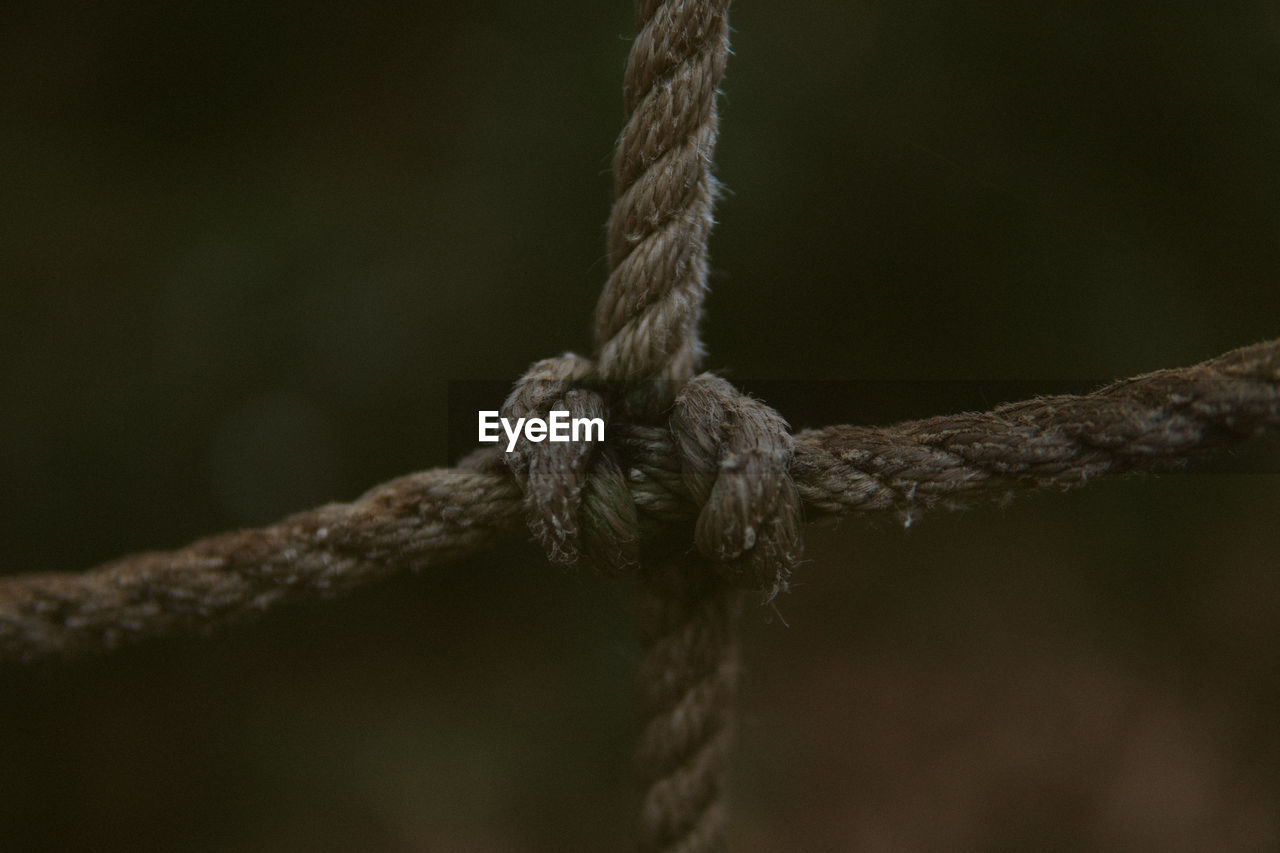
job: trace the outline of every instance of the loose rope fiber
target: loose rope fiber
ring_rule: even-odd
[[[266,528],[221,534],[176,550],[127,556],[83,573],[34,573],[0,576],[0,661],[20,661],[109,650],[143,639],[209,629],[296,601],[337,595],[385,577],[465,557],[522,531],[525,517],[521,490],[496,449],[488,448],[470,455],[459,468],[430,470],[388,481],[348,504],[334,504],[298,514]],[[1170,470],[1198,455],[1280,427],[1280,339],[1239,349],[1189,368],[1159,371],[1107,386],[1091,394],[1044,397],[1001,406],[987,413],[946,415],[886,427],[838,426],[796,433],[792,477],[809,520],[832,516],[919,513],[930,508],[955,508],[1042,488],[1069,489],[1106,475]],[[674,440],[667,428],[632,428],[616,438],[643,529],[653,538],[699,513],[675,462]]]

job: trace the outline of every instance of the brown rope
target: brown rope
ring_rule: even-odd
[[[711,230],[715,183],[710,170],[718,129],[716,99],[729,54],[727,0],[637,0],[637,29],[624,76],[626,120],[614,158],[615,200],[607,229],[610,275],[595,311],[598,372],[604,382],[643,383],[644,393],[623,395],[622,416],[636,424],[655,419],[676,397],[671,429],[676,437],[683,478],[701,508],[696,539],[705,559],[660,557],[641,573],[637,615],[644,655],[636,683],[642,738],[636,760],[643,801],[640,813],[641,850],[723,850],[728,736],[736,686],[736,646],[733,626],[738,594],[724,579],[766,589],[771,596],[784,585],[799,554],[799,499],[786,473],[792,456],[784,422],[766,407],[742,397],[727,384],[709,377],[688,383],[702,355],[697,333],[707,286],[707,240]],[[628,492],[610,491],[618,507],[635,507]]]
[[[716,185],[709,171],[717,133],[716,96],[728,56],[727,0],[637,0],[637,31],[623,84],[627,117],[614,160],[615,202],[608,227],[609,278],[596,310],[596,360],[569,355],[539,363],[517,384],[505,407],[509,415],[528,416],[555,408],[611,421],[615,438],[600,444],[521,443],[505,458],[495,451],[475,453],[457,470],[424,472],[377,487],[351,504],[322,507],[263,530],[223,534],[178,551],[129,557],[83,575],[27,575],[0,580],[0,659],[111,648],[148,636],[205,628],[291,600],[335,594],[398,570],[456,558],[511,532],[523,515],[552,560],[585,560],[610,575],[639,575],[638,624],[645,652],[636,681],[642,733],[636,761],[643,792],[640,833],[644,850],[706,851],[724,849],[726,760],[738,667],[734,628],[743,588],[762,590],[767,600],[785,587],[800,553],[801,500],[820,512],[902,511],[1028,487],[1072,487],[1103,474],[1165,468],[1197,452],[1280,425],[1280,341],[1245,348],[1184,371],[1163,371],[1110,386],[1092,395],[1038,399],[988,412],[928,419],[889,429],[834,427],[791,437],[780,415],[713,376],[691,377],[702,354],[697,331],[706,290],[707,250]],[[642,556],[645,534],[694,515],[698,552]]]
[[[797,434],[797,455],[791,472],[807,505],[816,510],[833,513],[898,510],[906,514],[971,498],[999,498],[1015,491],[1046,487],[1073,488],[1101,475],[1169,470],[1191,457],[1280,426],[1280,339],[1238,349],[1188,368],[1158,371],[1112,384],[1090,394],[1043,397],[1000,406],[989,412],[940,416],[884,428],[837,426]]]
[[[330,505],[295,515],[271,527],[221,534],[173,551],[131,555],[80,574],[38,573],[0,576],[0,660],[17,661],[111,649],[147,638],[204,630],[294,601],[336,595],[400,572],[448,562],[476,552],[522,529],[525,508],[520,488],[504,464],[502,451],[490,448],[473,453],[459,468],[420,472],[379,485],[352,503]],[[1172,469],[1194,456],[1280,427],[1280,339],[1245,347],[1183,370],[1162,370],[1111,385],[1091,394],[1046,397],[1005,405],[985,413],[948,415],[886,427],[840,426],[797,432],[791,473],[808,517],[890,513],[917,514],[932,507],[947,508],[1045,487],[1064,489],[1080,486],[1100,476]],[[669,428],[628,426],[609,438],[623,464],[642,530],[650,539],[696,516],[701,508],[688,491]]]
[[[787,423],[771,407],[741,394],[724,380],[706,373],[685,384],[676,400],[671,425],[684,482],[693,501],[700,506],[694,538],[700,553],[714,562],[716,570],[733,586],[764,591],[768,601],[785,588],[802,549],[800,533],[802,510],[799,494],[790,475],[794,447]]]
[[[615,200],[608,223],[608,254],[611,272],[595,312],[599,375],[606,380],[668,379],[679,385],[692,376],[701,353],[697,330],[706,289],[707,265],[706,243],[713,224],[712,207],[716,186],[710,170],[717,133],[716,96],[728,58],[727,0],[637,0],[637,33],[628,58],[624,79],[626,121],[617,146],[613,165]]]
[[[294,515],[268,528],[230,532],[200,540],[180,550],[132,555],[81,574],[45,573],[0,577],[0,660],[28,661],[43,657],[105,651],[152,637],[207,630],[294,601],[333,596],[396,573],[461,558],[521,529],[520,490],[510,477],[500,475],[490,460],[476,459],[481,468],[440,469],[403,477],[375,487],[352,503],[330,505]]]
[[[646,850],[697,850],[724,849],[726,818],[723,793],[738,669],[736,626],[741,604],[741,593],[727,587],[723,578],[705,570],[704,561],[695,555],[681,555],[646,567],[638,598],[639,627],[646,652],[637,673],[638,712],[642,725],[637,754],[637,770],[643,796],[640,814],[640,847]]]
[[[603,442],[535,443],[522,439],[504,459],[524,491],[530,528],[552,561],[575,564],[584,550],[590,563],[608,577],[632,576],[639,564],[639,528],[636,509],[620,465]],[[602,393],[582,386],[595,372],[591,361],[570,354],[536,363],[518,383],[503,407],[504,418],[546,416],[551,409],[568,411],[571,417],[604,418],[608,413],[608,405]]]

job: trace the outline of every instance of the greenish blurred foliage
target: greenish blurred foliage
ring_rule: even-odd
[[[15,1],[0,10],[0,572],[65,571],[345,498],[394,475],[448,462],[449,382],[514,379],[534,358],[590,347],[590,310],[604,276],[603,236],[632,12],[625,3],[344,4]],[[738,5],[716,171],[723,183],[705,335],[712,367],[769,392],[796,427],[908,417],[1000,401],[955,399],[950,380],[1089,383],[1192,362],[1277,334],[1280,311],[1280,15],[1272,4],[828,2]],[[739,849],[1267,849],[1280,845],[1277,628],[1280,624],[1275,474],[1278,445],[1263,441],[1221,466],[927,518],[905,533],[895,521],[815,527],[796,590],[771,609],[749,608],[733,834]],[[491,554],[206,637],[151,644],[101,660],[0,671],[0,850],[584,850],[623,847],[629,835],[630,680],[636,657],[625,587],[547,566],[525,542]],[[867,407],[854,391],[866,380],[900,380],[897,403]]]

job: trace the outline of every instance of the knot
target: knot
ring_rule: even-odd
[[[622,469],[605,442],[582,441],[533,443],[522,435],[505,459],[522,489],[530,528],[552,561],[569,564],[578,562],[583,555],[602,573],[613,577],[633,575],[639,567],[639,537],[636,507]],[[519,381],[502,408],[504,418],[548,417],[551,410],[567,410],[571,418],[602,418],[608,424],[608,408],[603,395],[585,385],[594,375],[594,363],[571,353],[537,362]]]
[[[767,601],[788,588],[789,577],[802,552],[801,536],[802,504],[789,472],[794,450],[787,422],[771,407],[739,392],[725,380],[705,372],[686,383],[677,397],[671,419],[671,431],[680,455],[683,480],[694,501],[701,505],[695,528],[695,541],[700,552],[715,563],[721,575],[732,585],[765,591]]]
[[[738,392],[730,383],[709,373],[693,378],[672,397],[671,383],[614,385],[610,395],[591,360],[568,354],[535,363],[517,384],[502,408],[504,418],[549,418],[552,411],[567,411],[570,418],[599,418],[605,421],[607,434],[624,436],[621,441],[530,441],[523,432],[505,460],[522,489],[530,529],[551,560],[572,565],[584,559],[602,573],[613,577],[634,575],[640,565],[640,516],[636,500],[644,504],[641,485],[652,473],[669,473],[698,509],[693,539],[700,553],[714,563],[719,574],[733,586],[764,591],[768,601],[785,589],[801,553],[801,501],[789,472],[794,450],[787,422],[768,405]],[[670,441],[635,441],[641,432],[670,436]],[[666,428],[644,425],[664,416],[668,421]],[[667,524],[675,519],[646,517],[646,521]]]

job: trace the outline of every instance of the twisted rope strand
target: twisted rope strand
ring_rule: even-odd
[[[462,558],[524,529],[523,496],[499,449],[487,448],[470,455],[458,468],[426,471],[383,483],[350,504],[333,504],[289,517],[268,528],[228,533],[195,542],[183,549],[124,557],[82,574],[38,573],[0,577],[0,660],[13,661],[108,650],[150,637],[205,630],[291,602],[333,596],[398,573]],[[1091,394],[1045,397],[1001,406],[987,413],[947,415],[887,427],[837,426],[797,433],[791,473],[809,518],[947,508],[1041,488],[1073,489],[1103,475],[1169,470],[1197,455],[1280,427],[1280,339],[1239,349],[1189,368],[1159,371],[1111,385]],[[619,435],[635,505],[652,536],[672,523],[692,518],[700,509],[685,487],[672,437],[663,429],[629,427]]]
[[[639,561],[638,520],[634,503],[623,472],[606,444],[594,441],[533,443],[522,438],[505,459],[524,492],[530,528],[551,560],[568,564],[576,563],[583,552],[597,569],[609,577],[633,576]],[[535,363],[516,386],[502,408],[505,417],[547,416],[551,409],[569,411],[570,417],[607,419],[608,408],[604,397],[597,391],[578,386],[591,375],[594,365],[588,360],[567,354]]]
[[[614,158],[615,202],[609,218],[607,244],[611,272],[596,308],[597,363],[601,379],[612,380],[670,379],[680,384],[691,376],[702,354],[697,331],[705,296],[707,268],[706,245],[713,222],[714,181],[710,167],[717,134],[716,96],[728,58],[727,0],[646,0],[637,4],[638,33],[631,48],[624,79],[624,99],[627,116]]]
[[[742,593],[731,589],[695,555],[684,555],[647,567],[638,602],[638,623],[646,653],[637,672],[637,701],[642,730],[637,751],[637,773],[642,792],[640,819],[640,847],[644,850],[713,850],[725,848],[727,819],[723,801],[725,772],[731,737],[732,713],[739,668],[736,631]]]
[[[131,555],[82,574],[45,573],[0,577],[0,661],[28,661],[43,657],[107,651],[151,637],[203,631],[295,601],[332,597],[399,572],[444,563],[473,553],[522,528],[520,489],[487,458],[477,457],[478,467],[430,470],[378,485],[350,504],[332,504],[294,515],[268,528],[230,532],[200,540],[180,550]]]
[[[727,0],[637,0],[637,30],[624,77],[625,123],[614,158],[615,199],[608,226],[610,274],[596,308],[597,369],[601,379],[637,384],[652,379],[647,395],[631,394],[627,414],[632,421],[652,420],[675,400],[683,417],[671,426],[683,437],[682,448],[697,452],[697,472],[684,463],[686,482],[699,490],[699,504],[708,501],[699,524],[700,559],[661,559],[644,568],[640,581],[638,621],[645,656],[638,675],[639,711],[644,734],[637,755],[638,777],[644,793],[640,819],[641,850],[709,851],[725,848],[723,791],[727,770],[728,730],[736,684],[736,645],[731,628],[739,595],[717,575],[747,550],[755,559],[750,570],[732,569],[730,575],[769,587],[771,595],[784,584],[799,550],[797,526],[773,523],[774,508],[762,509],[759,493],[746,486],[739,460],[749,460],[751,469],[785,478],[790,452],[751,451],[740,442],[721,454],[719,426],[681,392],[703,355],[697,332],[707,288],[707,247],[716,187],[710,168],[717,135],[716,97],[728,58]],[[744,433],[763,446],[762,425],[778,427],[774,441],[785,441],[785,429],[758,414],[758,407],[734,404],[736,393],[726,386],[720,390],[725,409],[746,413]],[[677,700],[673,706],[646,701],[646,695],[675,675]],[[681,643],[688,629],[719,639],[700,648]],[[689,656],[710,653],[712,665],[698,672],[687,669]],[[757,528],[765,544],[754,549]],[[800,503],[793,490],[787,493],[795,507]]]
[[[989,412],[940,416],[884,428],[837,426],[797,433],[792,476],[808,508],[826,513],[921,509],[969,498],[999,498],[1015,491],[1049,487],[1064,489],[1080,486],[1101,475],[1168,470],[1194,456],[1280,426],[1280,339],[1241,348],[1185,369],[1161,370],[1112,384],[1090,394],[1043,397],[1000,406]]]
[[[1158,372],[1111,385],[1091,395],[1045,398],[1001,406],[990,412],[930,418],[885,429],[845,426],[790,435],[780,415],[713,376],[691,377],[702,354],[697,332],[707,288],[707,247],[717,186],[710,169],[717,136],[716,98],[728,58],[727,0],[637,0],[637,32],[623,81],[626,119],[614,158],[615,203],[608,224],[609,277],[596,309],[596,362],[568,356],[539,363],[520,381],[504,409],[520,417],[557,407],[602,420],[616,409],[621,436],[608,446],[532,446],[527,439],[507,458],[495,450],[473,453],[458,469],[429,471],[378,486],[351,504],[320,507],[267,528],[223,534],[173,552],[136,555],[83,575],[29,575],[0,579],[0,661],[108,649],[151,636],[206,628],[289,601],[336,594],[397,571],[460,557],[518,529],[523,516],[552,559],[573,563],[582,551],[609,574],[640,576],[637,618],[644,654],[636,679],[642,732],[637,752],[642,850],[699,852],[726,848],[725,779],[738,667],[735,628],[744,586],[777,594],[800,555],[801,500],[822,513],[908,511],[1026,488],[1079,486],[1098,475],[1167,468],[1197,453],[1280,425],[1280,340],[1245,348],[1186,370]],[[682,553],[641,564],[641,536],[695,513],[698,554]],[[614,382],[631,389],[614,397],[599,388]],[[653,425],[669,409],[674,411],[668,432]]]
[[[793,455],[793,443],[787,423],[771,407],[737,392],[726,380],[704,373],[686,384],[677,398],[670,428],[683,462],[684,485],[700,508],[694,538],[700,552],[716,563],[716,569],[731,585],[763,591],[768,601],[787,588],[789,577],[801,554],[801,500],[789,473]]]

